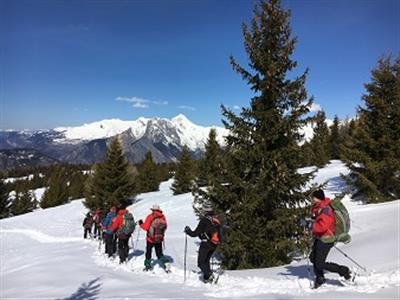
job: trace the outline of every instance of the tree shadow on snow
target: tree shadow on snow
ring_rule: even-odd
[[[101,284],[100,277],[97,278],[87,283],[83,283],[78,289],[78,290],[69,297],[62,299],[63,300],[94,300],[98,299],[98,295],[100,291],[101,287]]]

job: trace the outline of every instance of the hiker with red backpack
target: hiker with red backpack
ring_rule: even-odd
[[[188,225],[184,228],[184,232],[188,235],[192,237],[199,237],[201,241],[198,253],[198,258],[197,263],[203,274],[203,281],[206,283],[212,283],[214,280],[214,276],[211,270],[210,265],[210,260],[212,256],[220,242],[220,238],[219,234],[218,225],[221,225],[219,220],[215,217],[213,213],[213,209],[211,203],[205,202],[202,206],[202,210],[204,214],[200,219],[199,223],[193,232]]]
[[[93,234],[95,238],[101,239],[101,226],[100,222],[101,218],[101,212],[100,208],[97,208],[93,215]]]
[[[336,218],[335,213],[331,205],[331,200],[325,196],[323,190],[317,190],[312,193],[312,201],[311,216],[313,221],[310,225],[312,234],[314,240],[310,256],[310,260],[313,264],[315,276],[314,288],[318,288],[327,281],[324,276],[324,270],[336,273],[348,280],[352,279],[351,273],[348,267],[334,263],[326,262],[326,259],[330,250],[334,245],[337,240],[336,231]]]
[[[144,222],[140,219],[138,222],[140,226],[143,230],[147,231],[146,244],[146,252],[144,264],[145,266],[144,271],[148,271],[152,269],[151,262],[152,250],[154,246],[156,254],[162,268],[168,271],[168,267],[167,263],[170,261],[163,254],[162,243],[164,239],[165,232],[167,228],[167,222],[165,217],[159,205],[156,204],[151,207],[152,213],[147,216]]]
[[[111,225],[110,230],[117,236],[118,240],[118,251],[120,259],[120,264],[124,263],[128,257],[129,251],[129,247],[128,243],[131,236],[135,228],[135,224],[133,216],[127,209],[124,208],[119,210],[117,215]]]

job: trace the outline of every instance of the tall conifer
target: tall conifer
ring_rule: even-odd
[[[255,95],[251,100],[249,108],[244,108],[238,116],[223,106],[224,123],[230,134],[227,138],[227,150],[224,156],[225,182],[215,186],[209,197],[216,209],[227,212],[229,228],[224,240],[221,250],[225,258],[224,263],[229,269],[237,269],[272,266],[291,262],[288,253],[295,249],[294,238],[297,228],[297,205],[305,200],[305,194],[301,191],[309,176],[297,173],[301,160],[299,142],[302,137],[298,130],[310,120],[306,116],[313,99],[308,98],[305,85],[307,71],[294,79],[292,72],[297,64],[291,57],[296,41],[291,35],[289,20],[290,12],[284,10],[278,0],[272,0],[267,3],[262,1],[256,6],[250,27],[243,23],[243,31],[245,47],[249,60],[250,71],[242,67],[231,57],[232,66],[250,86]]]
[[[174,195],[176,195],[190,192],[192,191],[194,178],[193,165],[190,156],[189,148],[185,145],[182,151],[181,158],[178,164],[175,174],[175,179],[173,184],[171,188]]]

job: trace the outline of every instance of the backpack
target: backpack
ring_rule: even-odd
[[[136,224],[134,220],[133,215],[130,213],[126,213],[122,215],[123,221],[123,222],[122,226],[118,229],[117,236],[122,235],[128,237],[134,232]]]
[[[335,223],[336,227],[335,238],[336,242],[341,242],[346,244],[350,242],[351,240],[351,236],[349,235],[350,225],[350,219],[348,211],[341,201],[339,199],[335,199],[330,201],[330,206],[333,210],[335,217]]]
[[[214,245],[218,245],[222,242],[224,233],[224,229],[227,227],[226,224],[226,217],[223,215],[216,215],[212,216],[208,216],[206,217],[212,224],[212,232],[210,237],[208,238],[210,242],[214,244]]]
[[[154,243],[160,243],[163,241],[167,225],[165,218],[161,217],[154,217],[152,220],[150,227],[148,231],[148,236],[151,237]]]

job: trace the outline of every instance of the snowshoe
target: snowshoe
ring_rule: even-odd
[[[317,278],[314,282],[313,290],[314,289],[318,289],[320,287],[325,283],[326,283],[326,279],[324,277],[322,278]]]

